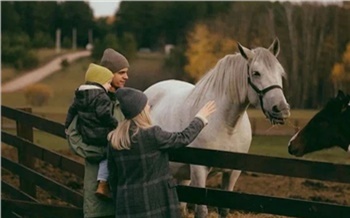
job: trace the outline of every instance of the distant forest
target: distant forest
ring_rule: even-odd
[[[203,74],[208,70],[221,58],[226,54],[237,52],[236,44],[231,42],[239,42],[250,49],[259,46],[268,47],[276,36],[280,39],[281,51],[279,58],[289,77],[285,80],[285,90],[287,97],[293,108],[320,108],[339,88],[350,94],[350,2],[331,4],[312,2],[306,2],[294,4],[287,2],[213,2],[146,2],[122,1],[114,17],[93,18],[92,10],[87,2],[79,1],[66,1],[54,2],[50,1],[23,2],[14,2],[1,2],[1,24],[2,64],[19,68],[29,68],[36,64],[35,55],[31,50],[39,48],[55,48],[56,29],[61,29],[61,45],[65,48],[73,48],[72,32],[75,28],[77,35],[77,47],[84,48],[89,42],[89,31],[94,43],[93,57],[97,58],[101,56],[103,49],[109,46],[121,51],[129,58],[133,58],[138,50],[146,48],[152,51],[163,51],[165,45],[171,44],[175,47],[165,61],[165,70],[175,72],[179,79],[184,79],[195,82],[197,78],[192,73],[199,66]],[[190,61],[194,54],[201,58],[207,52],[211,53],[211,60],[203,59],[203,63],[193,65]],[[209,38],[211,43],[202,43]],[[193,52],[194,47],[202,52]]]

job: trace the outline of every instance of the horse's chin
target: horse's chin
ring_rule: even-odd
[[[281,118],[269,118],[270,121],[272,125],[284,125],[285,123],[285,119]]]
[[[284,116],[279,116],[279,113],[278,115],[273,113],[267,112],[266,115],[272,125],[281,125],[285,124],[286,117]]]
[[[271,114],[267,114],[269,115],[267,116],[269,120],[272,125],[284,125],[285,123],[286,118],[281,117],[273,116]]]

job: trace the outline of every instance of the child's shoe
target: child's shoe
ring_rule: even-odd
[[[104,200],[111,200],[112,198],[112,197],[109,186],[108,182],[104,181],[99,181],[98,184],[97,191],[96,189],[95,195],[100,198]]]

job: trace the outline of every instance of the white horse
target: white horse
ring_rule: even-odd
[[[261,109],[272,124],[283,124],[285,119],[290,115],[289,106],[282,91],[282,80],[286,73],[276,57],[279,52],[279,41],[277,37],[268,49],[259,47],[252,50],[244,47],[238,43],[239,53],[225,56],[195,85],[185,82],[173,80],[162,81],[151,86],[144,92],[148,97],[151,108],[151,115],[154,123],[169,131],[179,131],[186,127],[203,105],[209,100],[215,100],[217,107],[216,112],[210,116],[208,126],[204,128],[194,142],[188,146],[192,147],[237,152],[248,153],[252,138],[251,127],[246,110],[250,104]],[[172,171],[175,178],[188,179],[190,171],[191,186],[205,187],[208,174],[216,170],[206,166],[191,165],[190,169],[181,163],[171,163]],[[226,169],[220,169],[223,173],[222,188],[232,191],[241,171]],[[206,205],[195,205],[195,217],[206,217],[208,212]],[[229,209],[220,209],[219,213],[223,216],[227,215]]]

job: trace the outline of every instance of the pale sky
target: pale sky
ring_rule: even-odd
[[[110,16],[114,15],[119,5],[120,1],[121,0],[111,1],[105,1],[89,0],[90,7],[93,9],[93,13],[95,17],[106,16]]]
[[[113,16],[118,8],[121,0],[117,0],[113,1],[109,0],[86,0],[89,2],[90,6],[93,10],[94,15],[95,17],[106,16]],[[299,2],[303,2],[307,1],[312,2],[321,2],[326,4],[335,3],[339,3],[343,1],[341,0],[269,0],[272,1],[284,1]],[[243,0],[235,0],[238,1],[245,1]],[[261,1],[263,0],[259,0],[257,1]],[[346,1],[348,0],[344,0]]]

